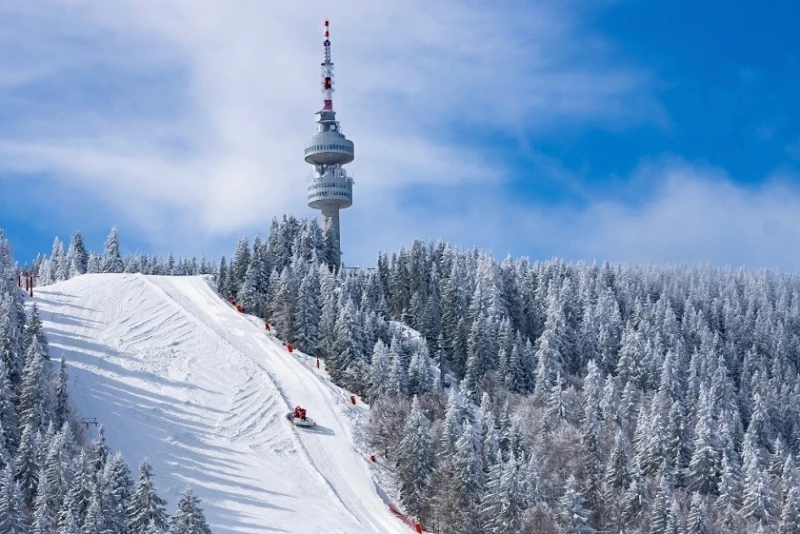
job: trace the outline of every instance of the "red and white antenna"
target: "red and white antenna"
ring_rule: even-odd
[[[326,19],[324,22],[324,61],[322,64],[322,90],[324,98],[324,110],[332,110],[333,80],[333,64],[331,60],[329,21]]]

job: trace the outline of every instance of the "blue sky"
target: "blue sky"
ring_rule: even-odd
[[[22,261],[50,248],[54,235],[66,239],[80,228],[92,248],[100,248],[110,226],[119,226],[125,251],[217,256],[230,253],[238,235],[265,234],[273,215],[316,216],[304,203],[309,166],[302,161],[303,142],[314,132],[313,114],[318,108],[322,18],[331,18],[336,81],[335,105],[346,134],[356,143],[354,206],[342,213],[344,260],[350,264],[371,265],[378,250],[394,250],[418,237],[491,250],[494,254],[593,261],[704,262],[797,270],[800,266],[800,50],[795,26],[800,14],[798,3],[596,1],[407,1],[390,4],[349,0],[300,3],[254,0],[221,3],[210,0],[45,0],[0,5],[0,221]]]

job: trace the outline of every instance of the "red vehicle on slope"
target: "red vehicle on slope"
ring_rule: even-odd
[[[298,405],[292,412],[287,413],[286,418],[296,426],[308,427],[312,427],[316,425],[313,419],[307,417],[305,409]]]

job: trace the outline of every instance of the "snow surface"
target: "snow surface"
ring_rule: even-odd
[[[255,318],[242,315],[218,297],[203,277],[164,277],[135,274],[90,274],[38,289],[34,300],[40,308],[53,359],[67,358],[71,399],[84,417],[96,417],[104,427],[110,448],[121,451],[134,472],[140,461],[146,456],[154,467],[158,492],[169,501],[171,512],[180,492],[190,485],[199,496],[214,534],[282,532],[313,533],[410,533],[409,528],[392,515],[367,463],[360,424],[366,417],[365,409],[349,405],[349,394],[329,382],[324,371],[317,371],[307,356],[291,354]],[[293,427],[284,415],[299,403],[318,424],[313,430]]]

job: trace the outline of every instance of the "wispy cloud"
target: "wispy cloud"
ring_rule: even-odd
[[[666,160],[643,164],[630,179],[631,183],[649,183],[649,193],[635,199],[598,199],[581,206],[556,206],[534,207],[522,205],[512,198],[492,196],[464,203],[459,211],[450,210],[442,214],[434,227],[413,216],[406,216],[405,225],[418,237],[428,239],[440,237],[466,247],[480,246],[501,256],[509,252],[515,255],[529,255],[538,260],[556,256],[571,260],[664,263],[686,263],[707,262],[717,265],[775,268],[797,272],[800,268],[800,249],[791,244],[800,242],[800,189],[797,176],[774,174],[755,187],[739,185],[721,169],[696,165],[673,159]],[[407,245],[396,231],[383,237],[394,246]]]
[[[470,213],[492,226],[478,211],[464,211],[462,220],[448,221],[446,198],[502,197],[508,166],[479,144],[475,132],[496,129],[521,132],[546,131],[566,125],[596,125],[611,127],[666,120],[651,92],[650,74],[625,65],[611,45],[585,27],[580,3],[503,1],[495,4],[459,1],[378,3],[357,1],[292,3],[272,1],[163,0],[159,1],[44,0],[0,7],[0,87],[0,165],[6,173],[45,175],[51,186],[41,192],[58,196],[60,188],[77,189],[104,199],[131,226],[137,226],[157,248],[178,248],[180,240],[198,242],[236,233],[251,233],[284,212],[305,213],[305,180],[311,169],[301,161],[302,144],[313,132],[312,114],[319,105],[320,26],[323,15],[332,18],[338,89],[335,99],[345,131],[356,143],[356,204],[344,217],[357,221],[381,221],[395,233],[408,213],[407,196],[429,197],[424,211],[412,210],[430,228],[452,224],[457,237],[469,238]],[[346,231],[360,260],[391,244],[366,241],[381,238],[381,231],[368,235],[356,226]],[[401,237],[408,240],[414,235],[408,226]]]

